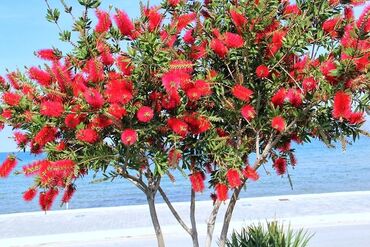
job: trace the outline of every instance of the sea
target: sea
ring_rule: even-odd
[[[246,189],[242,191],[241,197],[260,197],[277,195],[304,194],[350,191],[370,191],[370,138],[362,137],[343,151],[341,145],[337,143],[336,148],[328,149],[323,143],[316,141],[307,144],[294,146],[298,162],[294,169],[289,168],[290,182],[287,176],[277,176],[270,163],[265,165],[266,170],[259,169],[260,179],[255,182],[248,182]],[[130,205],[146,204],[146,198],[143,193],[129,182],[122,179],[97,183],[95,182],[104,176],[101,174],[90,174],[77,181],[77,190],[69,205],[60,206],[60,197],[54,204],[52,210],[63,210],[83,208],[108,207]],[[36,211],[40,211],[37,198],[31,202],[23,202],[22,193],[33,184],[32,178],[27,178],[22,175],[12,175],[5,179],[0,179],[0,214],[5,214]],[[176,181],[171,181],[167,176],[162,179],[162,187],[172,202],[190,201],[190,184],[188,178],[177,171],[172,171]],[[41,158],[27,153],[15,153],[20,160],[17,169],[21,170],[22,166],[30,163]],[[209,200],[211,191],[207,188],[204,192],[196,195],[196,200]],[[8,153],[0,153],[0,163],[5,159]],[[157,203],[163,202],[158,194]]]

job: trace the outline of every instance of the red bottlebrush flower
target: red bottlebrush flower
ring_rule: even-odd
[[[56,151],[59,151],[60,152],[65,150],[66,148],[66,143],[63,141],[62,141],[55,147]]]
[[[21,146],[26,145],[29,140],[27,135],[23,133],[19,132],[15,132],[14,134],[14,138],[18,146]]]
[[[264,78],[267,78],[269,75],[269,70],[267,66],[263,65],[259,65],[256,69],[256,73],[257,77],[262,78],[260,79]]]
[[[56,50],[50,49],[44,49],[37,51],[36,55],[40,58],[44,60],[51,61],[55,61],[60,59],[61,57],[54,51]]]
[[[292,166],[296,166],[297,164],[297,160],[294,154],[292,153],[289,154],[290,163]]]
[[[246,121],[250,121],[256,116],[256,112],[253,106],[249,105],[246,105],[242,107],[241,112],[242,115]]]
[[[354,60],[355,66],[356,64],[356,69],[362,72],[363,72],[369,67],[370,63],[370,59],[369,54],[365,54],[365,55],[358,58]]]
[[[68,203],[71,199],[76,190],[74,186],[70,185],[69,185],[66,190],[65,190],[61,201],[63,202],[61,203]]]
[[[121,56],[116,59],[116,64],[118,68],[122,71],[123,75],[128,76],[130,76],[131,75],[134,68],[132,64],[131,65],[131,60],[125,56]]]
[[[33,200],[35,197],[37,193],[37,190],[35,188],[31,188],[29,189],[23,193],[23,197],[24,201],[28,202]]]
[[[296,4],[290,4],[292,5],[287,5],[284,9],[283,14],[286,15],[291,15],[289,14],[296,15],[300,15],[302,12],[298,7]]]
[[[39,204],[41,208],[43,211],[47,211],[51,209],[52,205],[56,198],[58,194],[58,190],[56,189],[50,189],[46,192],[40,192],[39,199]]]
[[[221,58],[223,58],[227,55],[229,51],[228,49],[220,39],[212,39],[210,46],[213,51]]]
[[[99,60],[95,58],[96,59],[89,59],[86,63],[85,67],[84,67],[83,71],[88,74],[87,81],[95,83],[98,83],[104,81],[104,75],[103,64]]]
[[[168,4],[173,7],[175,7],[181,2],[183,1],[181,0],[167,0]]]
[[[275,160],[273,165],[278,175],[284,175],[286,172],[287,168],[287,164],[286,159],[282,158],[279,158]]]
[[[216,184],[215,188],[216,192],[217,200],[222,201],[220,202],[225,201],[228,199],[228,189],[227,185],[223,184],[219,184],[221,183],[217,184]]]
[[[174,22],[178,23],[177,24],[177,31],[180,32],[192,22],[196,19],[196,14],[194,13],[188,13],[190,14],[185,14],[181,15],[176,18],[175,18]]]
[[[131,145],[135,144],[138,139],[138,134],[135,130],[131,129],[127,129],[123,131],[121,135],[121,140],[123,144],[127,146],[131,146]]]
[[[351,124],[355,124],[355,125],[364,123],[365,121],[364,113],[362,112],[354,112],[349,115],[348,120],[350,123]]]
[[[98,22],[95,28],[95,32],[102,33],[107,32],[110,28],[112,26],[112,22],[110,18],[109,13],[106,12],[101,10],[97,9],[95,13],[97,18],[98,18]]]
[[[195,38],[193,36],[194,30],[192,29],[190,29],[186,31],[184,35],[183,39],[186,44],[193,44],[195,42]]]
[[[16,166],[17,165],[17,161],[14,156],[8,156],[2,164],[1,163],[0,170],[0,178],[5,178],[9,176],[12,171]]]
[[[180,86],[184,81],[188,81],[190,80],[190,76],[186,73],[180,71],[172,70],[163,75],[162,78],[162,84],[164,87],[167,93],[171,95],[172,94],[177,93],[178,89]]]
[[[40,145],[33,140],[31,140],[30,147],[30,152],[33,154],[38,154],[42,153],[42,148],[44,147]]]
[[[370,31],[370,5],[368,5],[368,6],[364,8],[356,24],[359,29],[365,31],[363,32],[369,33]],[[361,1],[359,2],[363,2],[365,1]]]
[[[6,85],[6,82],[4,78],[1,76],[0,77],[0,85],[3,89]]]
[[[280,106],[282,106],[283,105],[287,95],[287,92],[285,88],[280,88],[271,99],[271,101],[275,107]]]
[[[114,17],[114,19],[116,23],[118,28],[123,36],[131,36],[132,34],[135,29],[134,25],[128,16],[125,12],[121,10],[117,10],[116,14]]]
[[[180,96],[177,92],[175,93],[174,93],[167,95],[162,98],[161,103],[164,109],[171,110],[176,108],[180,103]]]
[[[102,107],[104,105],[104,101],[103,97],[97,89],[93,88],[88,88],[84,93],[84,97],[87,103],[92,107],[97,109]]]
[[[11,110],[7,109],[4,109],[1,115],[2,117],[6,119],[10,119],[13,115]]]
[[[45,167],[48,167],[50,163],[50,161],[46,160],[39,160],[41,161],[36,161],[29,165],[25,166],[23,166],[23,174],[26,176],[33,176],[39,173],[40,171],[45,169]]]
[[[277,131],[282,132],[284,131],[286,127],[286,123],[284,118],[280,116],[277,116],[272,119],[272,125],[271,123],[272,128],[276,129]]]
[[[68,114],[65,119],[64,122],[66,126],[67,127],[73,129],[75,129],[81,122],[81,118],[76,114]]]
[[[188,124],[189,128],[190,131],[194,134],[200,134],[208,130],[211,126],[211,125],[207,118],[202,116],[197,116],[196,114],[192,114],[184,117],[184,121]]]
[[[289,89],[286,96],[290,103],[295,107],[299,107],[302,103],[303,96],[301,92],[297,89],[290,88],[292,89]]]
[[[178,165],[181,158],[182,158],[182,154],[181,150],[176,149],[172,148],[169,152],[168,157],[168,163],[170,167],[174,168]]]
[[[122,106],[118,104],[114,104],[110,105],[110,106],[108,110],[108,113],[118,119],[120,119],[127,114],[127,113],[126,109]]]
[[[2,98],[3,102],[10,106],[17,106],[19,103],[22,97],[21,95],[15,93],[9,92],[4,92],[2,96]]]
[[[152,119],[154,115],[154,111],[150,107],[146,106],[142,106],[138,111],[137,113],[137,117],[140,122],[146,123],[152,120]]]
[[[191,88],[187,90],[186,89],[186,94],[190,101],[196,101],[200,99],[202,95],[200,90],[198,88],[194,87],[192,88]]]
[[[347,6],[346,8],[345,6],[344,13],[344,18],[347,20],[345,21],[350,21],[354,20],[354,12],[352,7]]]
[[[86,142],[92,144],[98,141],[99,140],[99,136],[97,132],[95,130],[87,128],[88,129],[83,129],[79,130],[76,134],[76,138],[81,141]]]
[[[132,89],[132,85],[126,81],[122,79],[119,79],[115,80],[111,80],[107,85],[107,87],[105,93],[106,98],[107,96],[107,101],[110,103],[118,103],[125,104],[129,103],[132,99],[133,98]]]
[[[331,60],[328,61],[322,64],[322,67],[321,65],[320,69],[322,73],[329,82],[334,83],[335,83],[337,79],[335,75],[333,75],[334,72],[337,68],[335,63]]]
[[[177,134],[183,137],[184,137],[188,134],[189,130],[189,128],[188,124],[183,121],[176,118],[169,118],[167,124],[168,122],[169,127]]]
[[[170,63],[169,67],[171,71],[177,71],[183,73],[187,73],[189,74],[193,72],[193,62],[187,60],[183,60],[177,59],[179,60],[174,60]]]
[[[236,85],[232,88],[232,92],[233,96],[240,100],[248,102],[253,94],[253,91],[241,85]]]
[[[50,86],[52,79],[49,73],[40,69],[36,67],[31,67],[28,72],[30,79],[36,80],[40,85],[45,86]]]
[[[194,87],[198,89],[200,92],[202,97],[203,96],[207,96],[212,94],[212,92],[211,87],[209,83],[203,80],[196,80],[194,84]]]
[[[346,93],[342,91],[340,91],[336,93],[334,97],[334,103],[333,110],[332,114],[334,118],[338,119],[347,118],[350,116],[351,112],[351,96]]]
[[[15,89],[18,90],[21,88],[19,83],[20,79],[20,74],[15,72],[10,72],[12,73],[7,74],[7,77],[10,82],[11,86]]]
[[[176,35],[172,35],[168,34],[169,33],[165,30],[162,30],[160,33],[161,40],[169,47],[173,47],[175,42],[176,42],[177,38],[177,36]]]
[[[49,100],[41,103],[40,107],[40,111],[41,115],[42,115],[50,117],[59,117],[63,114],[64,110],[64,107],[62,102],[56,101],[49,101]]]
[[[45,126],[38,132],[34,138],[34,142],[42,147],[46,145],[45,144],[49,142],[53,142],[55,140],[57,132],[57,128],[52,127],[48,126]]]
[[[149,23],[149,31],[152,32],[156,29],[160,27],[161,24],[163,19],[163,15],[157,12],[156,8],[151,8],[151,9],[146,12],[148,12],[147,15]]]
[[[90,128],[96,128],[103,129],[107,127],[112,125],[113,124],[112,120],[107,117],[108,116],[102,115],[98,115],[91,120],[90,124]]]
[[[342,18],[338,17],[338,18],[329,19],[324,22],[322,27],[324,31],[330,35],[331,37],[336,38],[338,36],[338,32],[336,30],[337,28],[338,30],[342,21]]]
[[[204,181],[205,178],[203,173],[201,172],[195,172],[189,176],[190,181],[192,186],[192,188],[194,191],[195,192],[203,192],[205,188]]]
[[[247,18],[245,17],[241,14],[234,10],[230,10],[230,12],[231,18],[234,24],[237,28],[243,28],[247,23]]]
[[[227,47],[230,48],[239,48],[243,47],[244,43],[244,39],[239,35],[234,33],[228,32],[227,31],[224,35],[224,41]]]
[[[69,67],[69,66],[62,65],[59,61],[56,61],[55,63],[54,61],[51,69],[54,77],[61,91],[64,92],[67,85],[71,85],[72,83],[72,78],[71,71]]]
[[[253,181],[257,181],[259,178],[259,176],[255,169],[254,169],[250,166],[248,165],[243,171],[243,173],[244,177]]]
[[[239,172],[237,169],[229,169],[226,174],[226,177],[228,181],[230,188],[235,188],[239,187],[242,183]]]
[[[317,84],[316,80],[312,77],[308,77],[310,78],[306,78],[302,81],[302,85],[305,92],[310,92],[314,91],[317,87]]]

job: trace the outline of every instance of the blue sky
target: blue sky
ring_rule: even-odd
[[[23,70],[25,66],[40,64],[40,61],[34,56],[33,52],[37,50],[54,46],[62,50],[69,49],[69,45],[58,40],[58,30],[56,26],[50,23],[45,20],[46,6],[43,0],[30,0],[28,1],[2,1],[0,5],[0,74],[5,75],[7,67],[11,71],[18,69]],[[100,8],[108,10],[109,5],[125,10],[131,17],[137,17],[139,8],[139,0],[103,0]],[[11,132],[9,128],[5,128],[0,134],[0,152],[16,151],[16,145],[9,138]],[[77,3],[76,5],[77,0],[66,0],[66,2],[72,5],[76,16],[80,15],[81,9]],[[70,21],[65,22],[71,18],[63,12],[61,17],[62,25],[68,29]],[[57,7],[62,10],[59,0],[50,0],[51,7]],[[151,5],[159,4],[161,0],[150,0]],[[356,14],[358,15],[361,9],[357,9]]]

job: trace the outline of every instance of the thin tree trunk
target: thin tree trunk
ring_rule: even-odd
[[[236,189],[235,190],[232,197],[231,198],[226,212],[225,215],[222,229],[219,242],[219,247],[225,247],[227,238],[228,231],[234,208],[238,199],[242,187],[240,187]]]
[[[191,231],[191,235],[193,243],[193,247],[199,247],[198,233],[197,230],[195,215],[195,192],[192,188],[191,191],[191,198],[190,213],[191,227],[192,225]]]
[[[147,195],[147,199],[149,207],[151,217],[153,226],[154,227],[158,245],[158,247],[165,247],[164,239],[163,236],[157,214],[155,206],[155,202],[154,197],[155,197],[155,193],[148,193]]]
[[[171,212],[175,218],[183,228],[189,235],[192,235],[192,231],[191,230],[182,219],[180,215],[177,213],[176,209],[175,209],[165,193],[161,187],[159,187],[158,190],[160,193],[163,199],[167,205]]]
[[[216,201],[212,211],[209,218],[207,222],[207,230],[206,245],[204,246],[209,247],[211,247],[212,243],[213,236],[215,224],[217,216],[221,203],[222,202]]]

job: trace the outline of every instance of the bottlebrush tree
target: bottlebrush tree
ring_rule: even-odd
[[[34,154],[46,153],[46,158],[24,166],[21,174],[35,177],[35,184],[23,194],[27,202],[38,195],[42,210],[49,210],[58,193],[63,192],[62,203],[68,203],[76,189],[74,182],[88,173],[101,172],[110,178],[123,178],[135,184],[146,195],[159,246],[165,246],[155,208],[155,196],[159,192],[182,227],[191,235],[194,246],[199,246],[195,217],[195,195],[209,185],[216,192],[211,195],[214,202],[208,225],[206,246],[210,246],[217,214],[222,201],[227,204],[219,246],[224,246],[232,213],[240,192],[251,181],[259,180],[258,169],[270,161],[277,175],[286,175],[297,163],[291,143],[304,144],[315,138],[330,146],[338,140],[345,145],[347,137],[357,139],[361,133],[366,134],[361,128],[369,111],[370,100],[369,93],[370,7],[365,7],[359,18],[355,17],[353,7],[363,4],[364,0],[297,1],[293,3],[281,0],[208,0],[202,1],[166,0],[159,6],[141,5],[141,16],[134,21],[121,9],[105,11],[99,8],[100,0],[78,0],[84,9],[81,17],[75,17],[70,6],[61,1],[74,22],[72,31],[60,31],[60,39],[71,44],[71,51],[64,54],[55,48],[40,50],[36,54],[47,63],[42,67],[30,67],[25,73],[18,71],[9,73],[6,80],[1,78],[2,99],[1,108],[1,122],[14,128],[14,138],[20,148],[29,150]],[[179,216],[161,186],[161,177],[168,176],[172,179],[177,168],[186,173],[192,186],[191,194],[190,227]],[[7,177],[16,165],[16,158],[10,155],[0,167],[0,177]],[[47,20],[59,24],[60,12],[48,4]]]

